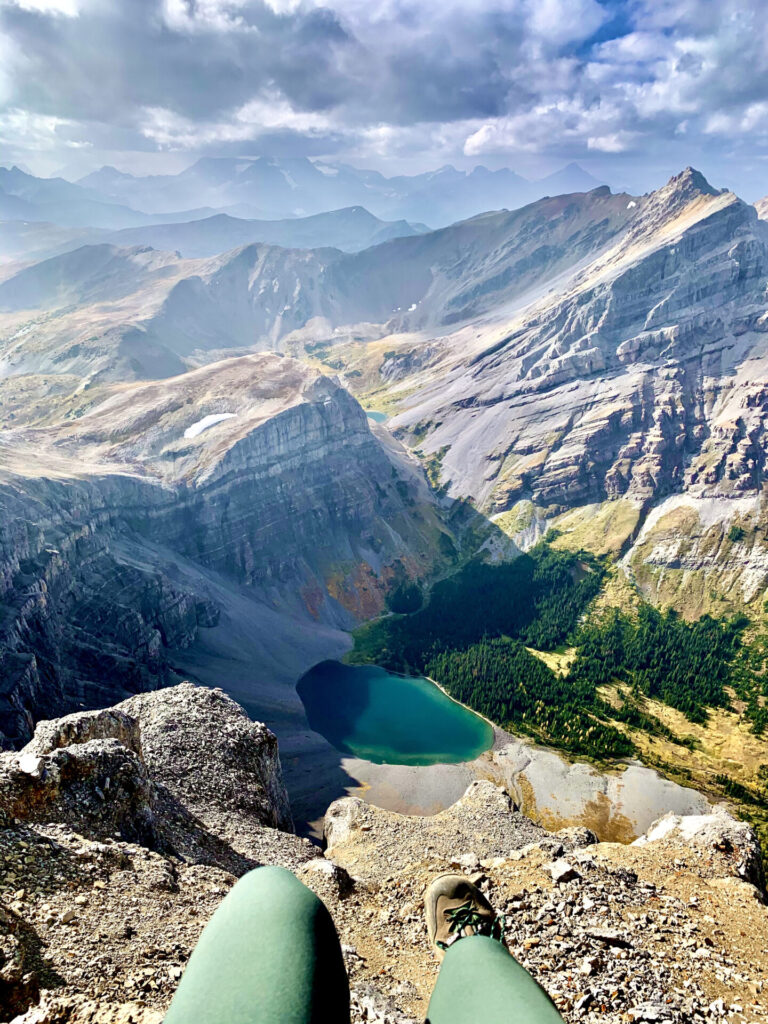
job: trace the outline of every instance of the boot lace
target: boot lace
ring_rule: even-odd
[[[449,923],[449,931],[453,936],[449,943],[437,942],[438,948],[447,949],[449,945],[468,934],[479,934],[486,935],[497,941],[503,941],[504,925],[503,920],[499,917],[490,918],[486,915],[480,913],[477,907],[472,900],[468,900],[457,907],[448,909],[444,913]]]

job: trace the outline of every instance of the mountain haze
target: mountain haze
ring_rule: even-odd
[[[405,221],[383,222],[360,207],[353,207],[304,218],[296,218],[279,221],[255,221],[217,214],[198,220],[180,221],[164,224],[149,224],[117,231],[88,228],[67,228],[44,222],[10,220],[0,223],[0,260],[35,262],[68,252],[85,244],[105,242],[124,247],[139,245],[178,252],[183,257],[206,257],[249,244],[263,242],[290,248],[336,247],[345,251],[356,251],[392,238],[421,233],[428,230],[424,225],[413,225]]]
[[[143,248],[123,249],[110,245],[88,246],[32,266],[0,284],[0,309],[13,314],[19,331],[35,308],[48,311],[33,337],[18,345],[11,336],[0,351],[10,366],[30,372],[54,365],[75,373],[114,373],[110,360],[131,360],[139,377],[160,374],[163,356],[171,372],[178,372],[183,360],[206,352],[256,346],[298,351],[306,344],[353,335],[376,338],[397,331],[420,331],[467,320],[540,291],[542,274],[557,275],[603,247],[634,214],[630,196],[614,196],[602,188],[586,194],[543,200],[517,211],[486,214],[438,231],[394,239],[354,254],[332,249],[294,250],[256,244],[204,260],[187,260]],[[149,366],[141,363],[148,346],[157,354]]]
[[[497,517],[523,505],[540,525],[568,510],[628,500],[619,532],[628,543],[657,504],[638,548],[646,567],[651,524],[684,502],[696,522],[686,562],[697,573],[706,522],[760,517],[763,466],[762,373],[767,318],[768,228],[753,208],[690,168],[647,196],[614,195],[606,188],[538,201],[513,212],[487,213],[436,231],[393,239],[353,254],[330,248],[298,250],[258,243],[200,260],[142,247],[88,246],[29,267],[0,284],[3,333],[0,352],[5,375],[47,375],[35,388],[73,389],[82,377],[93,387],[112,381],[169,377],[226,355],[264,348],[317,359],[368,401],[389,408],[393,431],[429,462],[447,493]],[[752,569],[739,584],[723,551],[722,581],[738,604],[759,594],[768,562],[754,544],[743,555]],[[655,566],[677,557],[658,550],[650,558]]]
[[[486,209],[518,207],[548,194],[587,190],[602,184],[574,163],[542,181],[528,181],[507,168],[492,172],[481,165],[466,173],[451,166],[412,176],[386,177],[377,171],[361,170],[347,165],[297,158],[202,158],[180,174],[133,177],[108,166],[79,180],[78,185],[98,192],[109,202],[123,204],[155,214],[170,209],[208,205],[240,217],[270,219],[314,214],[343,207],[361,205],[381,219],[425,221],[435,226],[471,217]]]

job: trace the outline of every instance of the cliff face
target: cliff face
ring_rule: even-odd
[[[206,596],[193,593],[171,582],[160,567],[140,567],[121,557],[114,545],[120,529],[120,485],[101,488],[96,481],[29,481],[14,479],[1,487],[4,506],[11,513],[0,526],[2,561],[0,592],[3,616],[0,628],[0,669],[4,678],[0,701],[0,744],[17,745],[29,737],[35,721],[76,707],[100,707],[124,695],[165,685],[171,679],[164,649],[189,646],[200,627],[214,625],[219,612]],[[127,482],[126,495],[136,490]]]
[[[562,508],[629,494],[645,502],[684,488],[696,493],[729,494],[756,490],[762,470],[762,370],[767,351],[768,232],[752,208],[729,193],[715,193],[697,173],[689,171],[639,202],[627,227],[597,257],[503,328],[489,331],[466,357],[457,352],[455,366],[407,403],[408,409],[392,422],[395,429],[418,432],[420,445],[427,453],[441,452],[442,478],[453,494],[473,494],[488,510],[501,511],[525,495],[541,506]]]
[[[391,578],[429,570],[439,523],[424,482],[407,457],[376,439],[360,406],[337,384],[289,360],[260,356],[226,361],[163,383],[123,388],[74,421],[10,431],[2,487],[6,514],[0,525],[0,598],[4,604],[0,650],[4,672],[0,729],[11,744],[28,737],[33,720],[80,706],[99,706],[129,693],[150,690],[172,679],[167,651],[190,646],[201,630],[216,624],[220,613],[211,580],[235,590],[238,586],[305,622],[345,627],[379,610]]]
[[[548,264],[546,253],[532,247],[527,255],[538,282],[452,332],[394,335],[375,346],[345,345],[333,355],[363,380],[356,386],[397,410],[387,425],[422,456],[448,495],[471,500],[488,515],[519,519],[525,501],[544,530],[567,511],[584,507],[610,519],[605,505],[615,505],[615,518],[629,519],[618,507],[623,502],[635,507],[634,526],[623,531],[615,550],[630,548],[647,515],[667,501],[683,497],[692,510],[693,532],[682,538],[685,549],[654,543],[651,559],[637,573],[650,597],[668,600],[674,584],[660,584],[663,573],[687,573],[680,586],[696,590],[690,613],[707,610],[706,593],[723,589],[736,596],[737,582],[725,550],[717,554],[732,525],[748,528],[744,543],[732,556],[748,563],[746,592],[757,596],[768,584],[763,527],[768,357],[768,227],[753,208],[729,192],[713,190],[701,175],[689,168],[656,192],[634,199],[623,197],[624,217],[600,224],[592,250],[575,244],[573,261]],[[543,241],[555,238],[554,210],[537,203],[540,222],[528,225]],[[522,548],[533,539],[522,529],[511,533]]]

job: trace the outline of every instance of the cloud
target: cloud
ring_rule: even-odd
[[[23,158],[90,141],[96,159],[100,152],[161,150],[258,152],[271,141],[293,153],[336,152],[354,160],[420,160],[427,164],[454,158],[514,160],[523,155],[544,160],[608,157],[630,161],[724,159],[725,152],[758,160],[768,154],[768,21],[759,0],[445,0],[224,0],[0,0],[0,108],[16,120],[5,149]]]
[[[321,111],[304,111],[295,109],[277,91],[266,89],[262,94],[249,101],[229,116],[220,120],[207,122],[195,121],[162,107],[148,107],[143,111],[142,134],[159,146],[177,149],[190,149],[228,143],[249,141],[261,134],[276,131],[309,135],[324,134],[332,129],[334,120]]]
[[[0,0],[0,7],[5,6],[9,7],[15,6],[23,10],[36,12],[51,15],[60,15],[68,17],[76,17],[79,12],[79,6],[77,0]]]

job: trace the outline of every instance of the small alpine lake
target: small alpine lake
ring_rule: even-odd
[[[426,765],[471,761],[490,748],[494,739],[493,729],[487,721],[450,698],[436,685],[423,677],[409,677],[393,674],[378,666],[350,666],[328,659],[313,667],[297,682],[297,691],[303,703],[310,726],[341,752],[379,764]]]
[[[367,410],[366,413],[367,417],[374,422],[379,423],[384,423],[388,418],[387,413],[379,411],[371,410]]]

